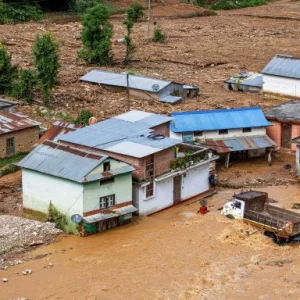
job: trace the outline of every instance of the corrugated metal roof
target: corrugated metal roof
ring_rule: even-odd
[[[295,100],[291,100],[291,101],[286,102],[268,109],[265,111],[265,115],[267,118],[285,121],[283,120],[298,121],[300,120],[300,101]]]
[[[250,76],[244,77],[239,76],[234,76],[225,81],[227,83],[237,84],[247,86],[262,88],[263,84],[263,77],[261,74],[257,73],[253,74],[248,75]]]
[[[57,140],[58,137],[63,135],[69,132],[71,132],[83,127],[82,125],[74,124],[66,122],[60,121],[55,121],[53,124],[39,140],[40,141],[36,142],[40,144],[46,140]]]
[[[76,144],[113,152],[136,157],[143,157],[142,154],[148,155],[149,152],[155,153],[178,144],[181,141],[165,137],[166,138],[160,139],[150,138],[152,130],[150,129],[155,122],[149,120],[150,125],[144,122],[148,122],[147,118],[152,118],[152,116],[145,118],[143,122],[132,122],[122,120],[115,118],[109,119],[81,129],[69,133],[63,136],[59,137],[59,140]],[[153,118],[157,118],[154,115]]]
[[[172,113],[171,116],[175,119],[171,122],[170,129],[174,132],[188,132],[199,131],[220,130],[225,129],[246,128],[263,127],[273,125],[267,121],[260,107],[248,107],[246,108],[225,109],[219,110],[196,111],[190,112],[184,112]]]
[[[117,73],[99,70],[92,70],[84,76],[79,79],[82,81],[94,83],[106,85],[123,87],[127,87],[127,82],[126,73]],[[134,75],[129,75],[129,87],[133,89],[142,90],[150,92],[157,93],[170,84],[172,82],[163,80]],[[153,85],[157,85],[157,89],[153,89]]]
[[[254,136],[250,137],[250,136],[245,137],[233,138],[213,140],[214,139],[207,139],[203,142],[199,142],[200,145],[207,147],[218,152],[219,153],[225,153],[237,151],[250,150],[261,149],[276,146],[276,143],[272,140],[266,135],[262,135],[264,136]]]
[[[0,110],[2,110],[7,108],[11,108],[11,107],[19,104],[20,103],[15,102],[2,99],[0,99]]]
[[[39,126],[42,124],[38,122],[31,119],[25,115],[22,114],[17,112],[11,112],[3,110],[0,110],[0,134],[3,134],[21,130],[28,128]]]
[[[160,102],[169,103],[174,103],[178,102],[182,100],[182,97],[169,95],[167,96],[163,97],[165,98],[160,99]]]
[[[172,119],[171,117],[159,114],[151,113],[146,112],[137,110],[133,110],[114,117],[116,119],[118,119],[126,121],[138,123],[142,123],[146,124],[151,127],[157,126],[171,121]]]
[[[287,55],[276,55],[263,69],[261,72],[262,74],[279,76],[284,77],[295,78],[300,79],[300,58],[295,57]]]
[[[114,211],[120,214],[120,215],[124,215],[130,213],[132,213],[138,211],[138,209],[132,205],[129,205],[124,207],[113,209],[113,211]]]
[[[70,147],[64,146],[52,141],[46,141],[35,149],[21,161],[17,165],[23,168],[33,170],[50,175],[82,183],[87,181],[86,176],[104,160],[108,157],[105,156],[89,152]]]

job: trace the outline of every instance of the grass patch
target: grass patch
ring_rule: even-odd
[[[28,219],[35,220],[42,222],[46,222],[48,221],[48,217],[47,214],[40,212],[27,209],[24,209],[24,217]]]
[[[28,153],[28,152],[24,153],[19,153],[13,156],[8,157],[0,159],[0,177],[17,171],[19,168],[14,164],[16,163],[23,159]]]

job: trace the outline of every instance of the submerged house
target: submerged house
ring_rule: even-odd
[[[100,232],[117,226],[131,220],[132,214],[137,210],[132,204],[132,174],[133,168],[126,163],[106,156],[69,146],[63,145],[53,141],[45,141],[38,146],[18,164],[22,169],[23,197],[23,206],[25,210],[40,211],[38,212],[47,213],[51,202],[60,212],[65,214],[70,217],[75,214],[82,216],[85,224],[85,228],[86,232]]]
[[[80,81],[98,84],[112,91],[119,92],[128,88],[129,94],[134,97],[151,100],[156,100],[167,103],[176,103],[188,97],[196,97],[200,91],[198,87],[168,81],[135,75],[131,75],[124,73],[117,73],[99,70],[94,70],[79,79]]]
[[[232,90],[247,92],[254,93],[260,93],[262,92],[263,82],[263,76],[258,73],[242,72],[237,75],[231,77],[224,82],[224,85],[225,89]]]
[[[248,107],[246,108],[240,108],[216,110],[200,111],[184,112],[172,113],[173,120],[170,125],[170,137],[185,142],[197,141],[199,145],[209,148],[217,153],[226,160],[225,166],[228,167],[230,161],[260,156],[264,155],[276,146],[275,142],[268,137],[265,129],[273,124],[267,121],[260,107]]]
[[[264,112],[267,119],[271,122],[273,126],[268,128],[267,131],[268,136],[280,147],[289,149],[296,150],[296,144],[291,143],[291,139],[298,137],[300,134],[300,101],[294,100],[289,101],[268,109]]]
[[[300,97],[300,58],[288,55],[275,55],[272,59],[263,69],[260,74],[263,74],[263,93],[270,93],[296,97]]]
[[[133,184],[128,189],[133,189],[133,205],[137,208],[140,215],[148,215],[209,191],[209,169],[211,162],[215,161],[218,157],[209,155],[207,148],[199,146],[186,145],[163,134],[168,128],[171,117],[139,111],[131,111],[126,113],[67,134],[59,138],[60,142],[66,145],[71,145],[125,162],[133,167]]]
[[[0,158],[11,156],[21,152],[26,152],[30,151],[36,142],[39,138],[40,128],[40,123],[20,113],[3,110],[0,110]]]

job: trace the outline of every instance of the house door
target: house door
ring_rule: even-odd
[[[181,189],[182,181],[182,177],[181,175],[179,176],[174,177],[173,182],[173,200],[174,204],[181,201]]]
[[[282,126],[281,142],[281,146],[282,148],[286,148],[290,149],[291,147],[291,141],[290,143],[291,137],[291,124],[289,124],[283,123]]]

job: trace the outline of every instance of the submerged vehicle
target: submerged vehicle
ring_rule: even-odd
[[[275,243],[280,244],[293,240],[299,240],[300,230],[300,214],[295,212],[280,208],[270,204],[268,194],[269,193],[257,191],[247,191],[234,195],[232,200],[228,202],[224,205],[221,213],[230,218],[242,219],[246,222],[255,226],[262,230],[265,235],[271,237]]]

